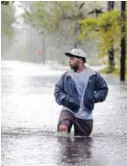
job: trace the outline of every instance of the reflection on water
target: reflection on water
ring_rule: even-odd
[[[88,163],[88,159],[91,158],[92,139],[91,137],[87,138],[79,138],[63,137],[59,137],[58,140],[62,148],[61,147],[60,156],[61,156],[60,159],[60,164],[63,165],[76,165],[80,163],[88,164],[86,163]]]
[[[29,166],[33,165],[42,166],[88,166],[100,166],[104,165],[109,166],[127,166],[127,92],[127,83],[120,83],[119,79],[109,75],[105,77],[109,85],[109,94],[107,100],[103,103],[97,104],[93,113],[94,117],[94,128],[90,138],[83,138],[73,137],[57,136],[56,131],[57,123],[61,107],[56,104],[53,95],[54,85],[59,77],[64,71],[54,71],[49,67],[27,63],[16,62],[8,61],[9,62],[4,61],[2,64],[2,78],[1,82],[2,90],[1,89],[2,95],[1,105],[2,111],[1,115],[2,117],[2,166]]]

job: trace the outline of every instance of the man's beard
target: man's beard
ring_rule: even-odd
[[[76,73],[78,69],[78,66],[74,66],[70,65],[70,68],[74,70]]]

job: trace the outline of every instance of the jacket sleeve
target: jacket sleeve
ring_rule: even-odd
[[[56,101],[59,105],[63,105],[63,99],[65,99],[66,95],[64,91],[64,87],[63,83],[64,85],[63,80],[63,76],[61,76],[61,77],[58,81],[55,86],[54,95]]]
[[[95,86],[94,101],[95,103],[99,102],[103,102],[105,100],[108,93],[108,87],[106,82],[101,75],[97,73],[97,76],[95,82]]]
[[[64,77],[63,79],[64,75],[63,75],[56,84],[55,87],[54,95],[56,102],[60,105],[66,106],[67,107],[71,109],[72,111],[77,112],[79,108],[79,105],[78,105],[76,100],[68,94],[65,92],[64,87]]]

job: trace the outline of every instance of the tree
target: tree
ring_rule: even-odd
[[[43,32],[44,31],[48,32],[49,33],[56,33],[57,36],[61,36],[67,39],[72,38],[75,40],[74,45],[77,43],[77,35],[80,28],[77,24],[77,20],[81,18],[84,18],[82,10],[84,3],[80,4],[81,5],[76,5],[76,1],[75,3],[71,2],[63,2],[58,1],[54,2],[37,2],[32,5],[31,5],[30,9],[26,11],[24,16],[26,21],[36,28]],[[76,34],[76,38],[75,36]]]
[[[98,55],[107,57],[107,50],[110,50],[114,44],[114,50],[118,56],[119,58],[120,52],[120,47],[121,31],[121,18],[120,11],[118,10],[111,10],[111,11],[104,13],[100,15],[96,18],[92,17],[88,17],[85,19],[81,21],[80,20],[82,32],[80,36],[81,39],[85,37],[94,39],[97,42],[100,53],[100,54]],[[127,18],[124,17],[124,24],[122,24],[126,27],[123,28],[124,32],[124,37],[127,36],[127,28],[125,25],[126,25],[127,21]],[[126,42],[125,41],[125,39],[123,37],[122,43]],[[123,62],[125,60],[122,60],[122,64]],[[124,68],[124,65],[123,66],[122,68]],[[124,43],[123,45],[125,45]],[[122,57],[124,57],[123,55]],[[124,70],[126,69],[122,69]],[[116,56],[117,58],[117,55]]]
[[[112,11],[102,14],[96,18],[92,17],[88,17],[85,19],[80,21],[81,27],[82,34],[81,32],[80,37],[80,39],[87,37],[88,39],[93,38],[97,43],[99,47],[100,52],[100,56],[108,55],[107,54],[107,50],[109,50],[113,44],[114,42],[116,49],[119,45],[119,42],[118,42],[120,38],[120,12],[115,10],[113,11],[112,9]]]
[[[114,56],[114,48],[112,45],[111,48],[107,51],[108,55],[108,72],[113,72],[115,68],[115,63],[114,59],[115,61]],[[88,13],[89,14],[94,14],[96,18],[101,14],[103,14],[104,13],[102,9],[100,8],[95,8],[95,9]],[[114,9],[114,1],[108,1],[107,4],[107,10],[110,11]]]
[[[9,46],[11,41],[14,37],[14,30],[12,26],[12,25],[14,22],[15,18],[14,13],[14,9],[12,3],[9,3],[5,5],[6,4],[2,2],[7,2],[5,1],[0,2],[2,3],[1,8],[1,40],[2,52]]]
[[[109,72],[110,73],[114,72],[115,68],[115,63],[114,50],[114,46],[112,45],[110,49],[108,51],[108,64],[109,68],[108,66],[109,70],[108,68]],[[114,9],[114,1],[108,1],[107,3],[108,11],[110,11]]]
[[[87,17],[88,13],[96,7],[99,3],[96,2],[95,4],[95,1],[93,6],[93,2],[74,2],[70,1],[70,2],[59,1],[51,2],[52,1],[48,2],[40,1],[42,2],[37,2],[30,6],[29,9],[26,10],[24,17],[26,21],[36,28],[37,28],[41,31],[45,31],[49,33],[55,33],[57,37],[58,36],[62,38],[66,41],[70,41],[68,40],[74,41],[74,47],[78,47],[76,46],[80,44],[78,37],[81,31],[81,27],[78,21]]]
[[[126,12],[125,14],[126,10],[126,2],[125,1],[121,1],[121,52],[120,67],[120,79],[121,81],[125,81],[125,70],[126,72],[125,68],[126,56],[126,35],[125,37],[126,29]]]
[[[1,1],[1,4],[4,5],[9,5],[9,1]]]

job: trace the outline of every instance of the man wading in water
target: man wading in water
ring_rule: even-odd
[[[77,136],[88,136],[91,134],[93,127],[93,119],[92,112],[94,108],[94,104],[100,102],[104,101],[106,98],[108,91],[107,83],[106,82],[100,74],[87,67],[84,65],[86,61],[86,54],[83,50],[75,48],[68,52],[64,54],[69,57],[69,63],[71,70],[64,73],[56,84],[55,86],[55,90],[54,94],[56,101],[58,104],[63,106],[62,110],[61,111],[58,124],[58,129],[57,127],[58,132],[65,132],[70,133],[72,125],[74,125],[74,135]]]

